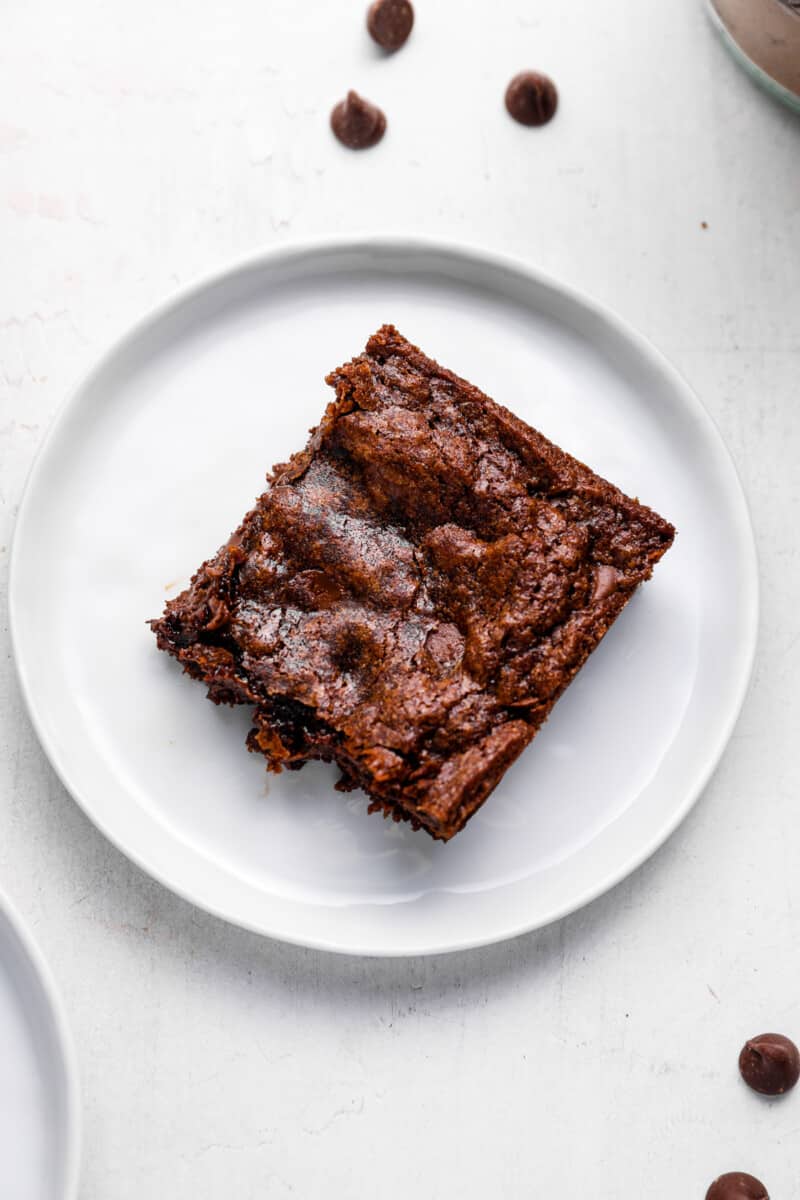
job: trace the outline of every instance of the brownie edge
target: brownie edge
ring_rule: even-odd
[[[256,711],[247,747],[265,756],[269,770],[298,769],[311,758],[338,763],[341,789],[362,787],[375,809],[446,840],[462,829],[542,725],[556,701],[673,540],[676,531],[662,517],[610,484],[473,386],[431,360],[389,325],[370,338],[364,352],[327,376],[336,393],[304,449],[272,469],[266,489],[227,544],[194,575],[190,585],[151,624],[159,645],[206,685],[213,702],[251,705]]]

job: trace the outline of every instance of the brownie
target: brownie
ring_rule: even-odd
[[[160,648],[175,656],[216,702],[255,706],[248,747],[265,755],[269,769],[298,768],[311,758],[337,762],[340,789],[363,788],[375,809],[448,840],[464,826],[533,737],[570,681],[674,539],[671,524],[597,475],[473,386],[435,363],[388,325],[369,339],[365,352],[327,377],[336,394],[304,449],[273,469],[265,491],[238,530],[152,625]]]

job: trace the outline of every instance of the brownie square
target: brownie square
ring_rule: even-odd
[[[429,359],[389,325],[369,339],[365,352],[327,377],[336,394],[304,449],[273,469],[265,492],[231,538],[152,625],[160,648],[175,656],[189,674],[205,682],[212,701],[255,706],[248,747],[265,755],[270,770],[296,769],[312,758],[338,763],[341,789],[364,788],[374,809],[422,827],[436,838],[449,839],[465,825],[544,722],[557,699],[673,540],[675,530],[667,521],[605,481],[473,386]]]

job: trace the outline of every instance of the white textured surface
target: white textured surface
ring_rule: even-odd
[[[336,959],[267,943],[203,916],[150,882],[105,843],[57,784],[22,714],[9,662],[0,677],[0,869],[3,883],[30,921],[61,985],[76,1035],[84,1082],[86,1138],[82,1200],[365,1195],[448,1197],[698,1195],[717,1171],[740,1168],[760,1174],[775,1197],[788,1196],[800,1173],[800,1097],[764,1104],[738,1084],[734,1060],[743,1037],[770,1026],[800,1036],[797,939],[798,871],[797,661],[800,337],[800,122],[759,94],[725,57],[695,0],[640,7],[623,0],[420,1],[413,42],[384,63],[363,37],[361,0],[202,0],[121,4],[9,0],[0,52],[0,562],[5,569],[14,513],[33,451],[66,388],[111,336],[175,284],[249,250],[304,232],[386,230],[440,232],[516,253],[607,301],[654,339],[687,374],[720,424],[741,469],[759,541],[763,589],[761,646],[751,695],[723,764],[693,816],[653,861],[601,902],[541,934],[479,953],[400,963]],[[352,84],[386,105],[391,131],[379,149],[359,157],[338,149],[326,129],[328,105]],[[558,120],[538,133],[514,127],[500,108],[506,78],[525,64],[551,70],[563,93]]]

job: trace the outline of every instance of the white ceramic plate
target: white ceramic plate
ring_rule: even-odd
[[[740,485],[721,439],[695,396],[664,359],[613,315],[517,263],[474,251],[413,240],[382,239],[357,243],[329,242],[272,251],[190,289],[146,319],[106,356],[63,408],[34,467],[20,512],[12,560],[11,613],[16,658],[25,695],[43,746],[68,788],[100,828],[137,863],[186,898],[234,922],[282,939],[344,952],[406,955],[485,944],[544,924],[597,896],[642,862],[686,815],[722,752],[742,701],[753,657],[757,612],[757,576],[751,529]],[[318,764],[275,778],[243,747],[250,714],[215,708],[167,656],[157,653],[146,623],[228,536],[261,489],[266,468],[300,446],[329,396],[323,375],[361,349],[369,333],[386,321],[606,476],[671,519],[680,531],[677,542],[560,702],[550,721],[466,830],[447,846],[367,812],[364,795],[334,793],[335,770]]]
[[[46,966],[21,920],[6,898],[0,893],[0,1196],[9,1200],[73,1200],[77,1195],[79,1156],[79,1094],[73,1050],[61,1008]]]

